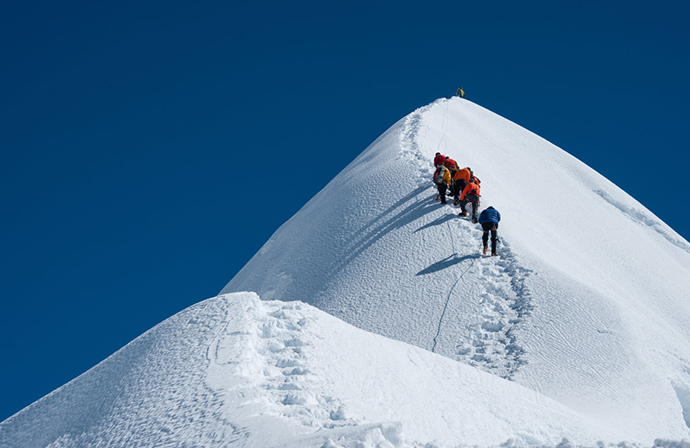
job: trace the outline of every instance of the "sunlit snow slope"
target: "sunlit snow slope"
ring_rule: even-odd
[[[584,164],[538,136],[470,102],[456,98],[440,100],[407,116],[386,132],[275,233],[269,241],[222,291],[256,291],[262,299],[302,300],[360,328],[422,347],[524,385],[627,435],[628,440],[650,441],[652,437],[687,437],[690,410],[690,245],[631,197]],[[501,212],[499,260],[478,257],[481,233],[478,226],[458,217],[453,205],[439,205],[431,181],[433,155],[438,151],[454,158],[460,166],[470,166],[482,181],[482,208],[492,205]]]
[[[616,440],[622,436],[529,389],[416,347],[360,330],[302,302],[261,301],[254,293],[237,293],[206,300],[161,323],[88,372],[0,424],[0,445],[4,448],[27,447],[224,447],[351,448],[455,447],[461,445],[497,446],[512,439],[517,444],[558,444],[562,437],[594,447],[600,437]]]
[[[675,448],[689,436],[690,414],[690,245],[632,198],[574,158],[530,132],[470,102],[456,98],[440,100],[411,114],[387,131],[292,218],[282,226],[218,297],[199,303],[161,323],[95,367],[0,424],[0,448],[165,447],[404,448],[616,446],[621,441]],[[430,164],[436,150],[453,157],[463,166],[470,165],[482,181],[482,207],[493,205],[502,212],[500,258],[481,258],[479,226],[457,216],[458,209],[435,201]]]

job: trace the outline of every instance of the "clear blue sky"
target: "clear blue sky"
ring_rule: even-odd
[[[96,2],[12,1],[0,3],[0,273],[0,421],[89,369],[152,326],[198,301],[216,295],[272,233],[393,123],[417,108],[464,87],[468,98],[555,143],[615,182],[687,239],[690,235],[686,205],[690,90],[690,35],[688,2],[515,2],[403,1],[193,2]],[[572,205],[588,214],[585,202]]]

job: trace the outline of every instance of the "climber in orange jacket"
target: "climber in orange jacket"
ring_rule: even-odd
[[[466,185],[473,176],[472,170],[468,167],[460,169],[455,173],[453,181],[453,189],[452,193],[455,201],[455,205],[458,205],[460,201],[459,196],[464,189]]]
[[[474,176],[471,181],[467,183],[461,194],[460,199],[461,213],[458,215],[464,217],[468,215],[466,208],[466,204],[469,203],[472,205],[472,222],[476,224],[478,215],[480,192],[480,180]]]
[[[458,169],[458,167],[457,162],[449,157],[446,157],[445,161],[443,163],[451,172],[459,170]]]

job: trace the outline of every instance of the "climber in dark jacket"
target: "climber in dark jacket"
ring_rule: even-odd
[[[491,253],[492,256],[497,256],[497,230],[501,217],[499,211],[490,206],[479,215],[478,221],[481,225],[483,230],[482,240],[483,244],[483,254],[487,254],[488,244],[488,235],[491,231],[492,252]]]

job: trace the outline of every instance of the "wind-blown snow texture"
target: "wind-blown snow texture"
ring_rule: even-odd
[[[470,102],[453,97],[419,109],[390,128],[288,222],[284,224],[220,294],[165,321],[89,371],[0,424],[0,447],[170,446],[391,447],[518,446],[590,446],[627,441],[645,446],[688,446],[678,440],[689,437],[690,405],[690,245],[632,198],[576,159],[530,132]],[[492,205],[502,212],[500,258],[479,257],[480,229],[457,215],[455,207],[439,205],[431,182],[431,160],[437,150],[472,168],[482,181],[482,207]]]

